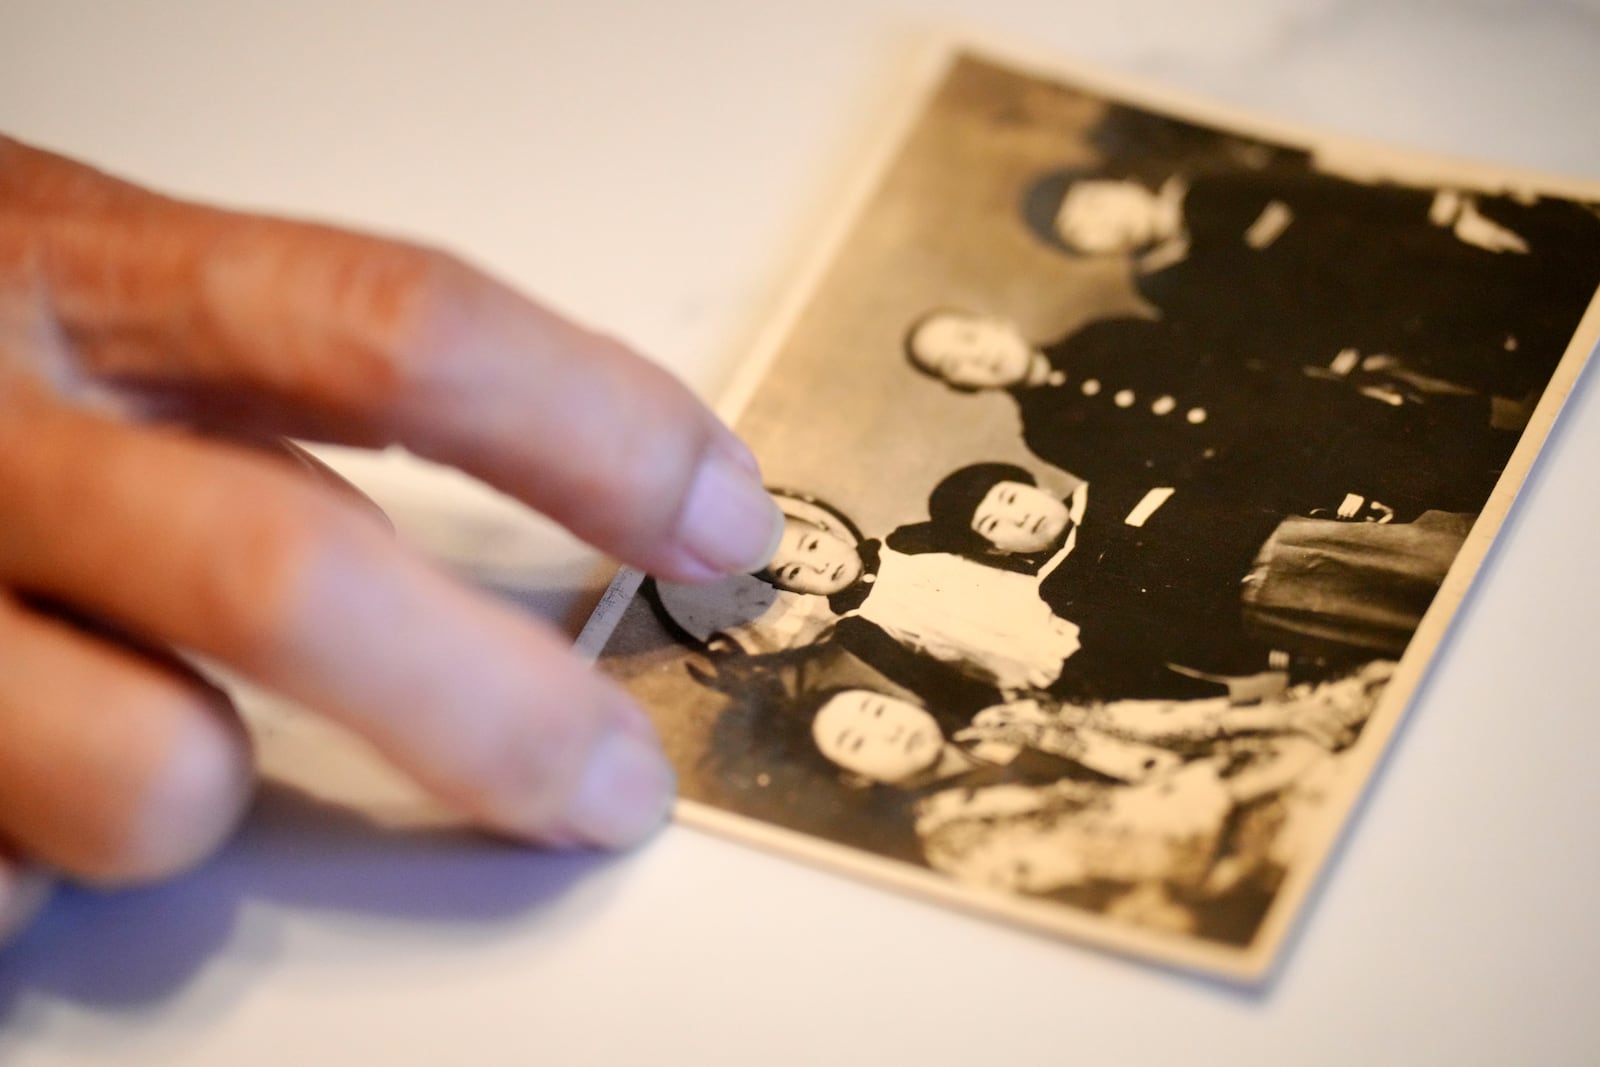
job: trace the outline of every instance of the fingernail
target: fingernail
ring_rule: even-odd
[[[708,449],[690,488],[680,529],[680,538],[692,554],[705,566],[724,574],[749,573],[766,565],[775,553],[783,531],[783,516],[756,476],[723,448]]]
[[[675,775],[658,748],[640,739],[630,730],[614,729],[605,734],[593,749],[567,812],[567,824],[583,841],[603,848],[624,849],[641,841],[666,820],[675,792]]]

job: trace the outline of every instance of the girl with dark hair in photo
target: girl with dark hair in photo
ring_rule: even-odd
[[[947,544],[981,562],[1040,574],[1039,591],[1055,612],[1079,625],[1082,648],[1050,691],[1066,699],[1106,700],[1132,696],[1192,698],[1226,690],[1244,699],[1274,691],[1285,669],[1297,680],[1336,677],[1380,656],[1396,658],[1403,652],[1437,592],[1471,525],[1471,516],[1429,510],[1412,522],[1380,523],[1278,516],[1197,491],[1180,491],[1132,524],[1107,516],[1073,525],[1067,544],[1049,541],[1051,522],[1035,517],[1065,506],[1032,486],[1032,477],[1019,467],[978,463],[953,473],[930,494],[930,520],[915,532],[921,544]],[[1087,517],[1096,516],[1092,483],[1073,494],[1087,499]],[[1025,538],[1037,526],[1037,540]]]
[[[1077,627],[1052,613],[1037,595],[1036,583],[1028,576],[979,565],[957,553],[945,551],[910,552],[863,538],[834,510],[810,498],[778,496],[788,519],[779,550],[763,576],[784,593],[824,599],[837,620],[836,632],[863,645],[880,645],[879,659],[895,654],[881,645],[886,637],[908,660],[909,669],[926,671],[931,663],[1003,693],[1047,687],[1060,675],[1061,663],[1077,650]]]
[[[865,539],[848,516],[821,500],[797,493],[775,490],[771,493],[786,515],[785,533],[772,563],[757,575],[739,576],[709,586],[646,582],[645,590],[657,612],[682,641],[710,652],[716,688],[735,693],[742,678],[772,671],[783,673],[839,658],[839,653],[937,706],[966,717],[997,699],[1004,682],[1019,670],[1001,635],[989,639],[980,629],[970,641],[940,635],[937,611],[919,614],[918,595],[925,601],[939,592],[922,587],[892,558],[886,583],[881,580],[879,542]],[[1042,605],[1022,604],[1021,620],[1049,614]],[[1020,623],[1007,619],[1004,626],[1015,629]],[[911,588],[896,590],[897,579]]]
[[[1023,573],[1039,574],[1049,560],[1064,549],[1079,523],[1086,492],[1081,490],[1064,501],[1039,487],[1036,477],[1023,467],[1007,463],[992,462],[969,465],[947,475],[930,493],[928,522],[902,527],[889,536],[888,546],[904,552],[950,551],[996,567]]]
[[[1271,667],[1270,651],[1244,632],[1239,587],[1278,521],[1273,513],[1239,507],[1197,492],[1169,492],[1131,522],[1119,513],[1079,523],[1072,520],[1075,506],[1086,521],[1097,515],[1094,483],[1079,488],[1069,503],[1040,489],[1029,472],[1007,464],[982,463],[952,471],[930,494],[928,522],[908,532],[902,543],[962,553],[978,563],[1030,575],[1039,596],[1055,614],[1078,625],[1083,648],[1049,690],[1068,699],[1104,700],[1128,697],[1201,697],[1254,682]]]

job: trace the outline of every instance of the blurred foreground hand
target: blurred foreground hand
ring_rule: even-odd
[[[0,137],[0,941],[23,926],[56,875],[103,885],[155,880],[195,865],[223,842],[246,806],[254,776],[247,738],[225,697],[168,650],[178,647],[215,660],[358,731],[438,797],[495,831],[552,846],[626,847],[648,834],[667,814],[674,782],[649,722],[619,689],[584,666],[553,630],[463,586],[398,545],[372,510],[275,446],[288,436],[368,447],[397,442],[425,457],[455,465],[542,510],[597,547],[673,581],[699,581],[764,565],[782,527],[749,451],[677,381],[616,342],[581,329],[450,257],[424,248],[308,224],[231,213],[169,199]]]

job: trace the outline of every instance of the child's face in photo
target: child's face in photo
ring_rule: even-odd
[[[853,545],[813,524],[794,518],[789,518],[769,570],[780,587],[794,592],[827,595],[846,589],[861,577],[862,561]]]
[[[1026,555],[1042,551],[1052,546],[1065,534],[1070,521],[1067,506],[1048,492],[1022,482],[1004,481],[994,485],[974,511],[971,528],[996,548],[1007,553]]]

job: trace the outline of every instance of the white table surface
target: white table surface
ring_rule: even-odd
[[[1600,453],[1600,400],[1581,383],[1273,983],[1248,993],[1006,929],[676,828],[621,861],[531,855],[458,836],[388,834],[357,815],[273,796],[219,861],[174,885],[136,893],[68,896],[0,966],[0,1060],[17,1064],[625,1063],[1544,1064],[1600,1062],[1600,718],[1587,680],[1600,627],[1599,505],[1591,463]],[[892,108],[895,83],[926,36],[952,23],[1273,115],[1455,155],[1600,180],[1600,7],[1587,3],[1189,0],[894,0],[376,3],[0,0],[0,129],[180,193],[393,231],[449,246],[652,353],[709,396],[727,380]],[[535,607],[559,613],[588,558],[563,537],[463,483],[389,459],[350,465],[394,511],[406,536]],[[288,760],[311,776],[326,770],[302,752]]]

